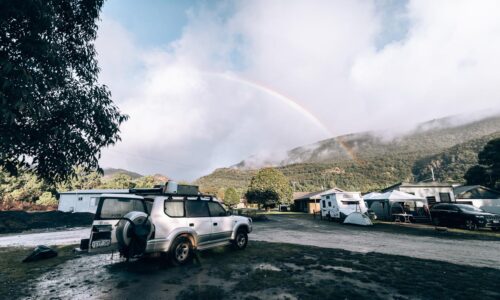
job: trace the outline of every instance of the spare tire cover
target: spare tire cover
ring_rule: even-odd
[[[118,222],[116,230],[116,239],[120,248],[125,248],[130,245],[133,233],[134,227],[142,225],[147,230],[141,234],[146,235],[141,237],[148,241],[151,237],[154,229],[152,224],[151,219],[146,213],[137,211],[133,211],[128,213]],[[131,224],[133,221],[134,225]]]

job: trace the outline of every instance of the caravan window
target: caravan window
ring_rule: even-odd
[[[326,201],[324,200],[322,200],[322,206],[325,207],[326,207]]]
[[[447,203],[451,202],[451,198],[449,193],[439,193],[439,197],[441,202],[447,202]]]
[[[328,206],[331,207],[332,205],[331,201],[328,201]]]

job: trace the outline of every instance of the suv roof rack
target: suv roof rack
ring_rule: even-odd
[[[128,189],[130,194],[141,195],[151,195],[168,196],[169,199],[172,199],[172,197],[197,197],[198,200],[201,200],[202,196],[204,198],[209,198],[210,201],[213,201],[215,197],[213,195],[205,194],[197,193],[199,194],[191,194],[181,193],[183,194],[175,193],[165,193],[163,189],[163,188],[137,188],[132,189]]]

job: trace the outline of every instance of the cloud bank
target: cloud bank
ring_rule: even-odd
[[[118,21],[103,16],[97,43],[102,82],[110,86],[115,101],[131,118],[122,128],[122,143],[103,151],[102,165],[125,168],[143,173],[162,173],[178,179],[190,180],[223,166],[228,166],[252,155],[264,157],[298,146],[345,133],[395,127],[408,129],[419,122],[449,115],[499,107],[500,54],[500,4],[496,1],[419,1],[399,2],[395,10],[393,1],[340,1],[257,1],[225,2],[207,7],[201,4],[188,11],[188,21],[179,39],[155,48],[142,46]]]

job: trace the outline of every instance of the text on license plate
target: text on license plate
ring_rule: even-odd
[[[105,239],[107,240],[100,240],[92,241],[91,246],[93,248],[107,247],[111,245],[111,240],[109,239]]]

